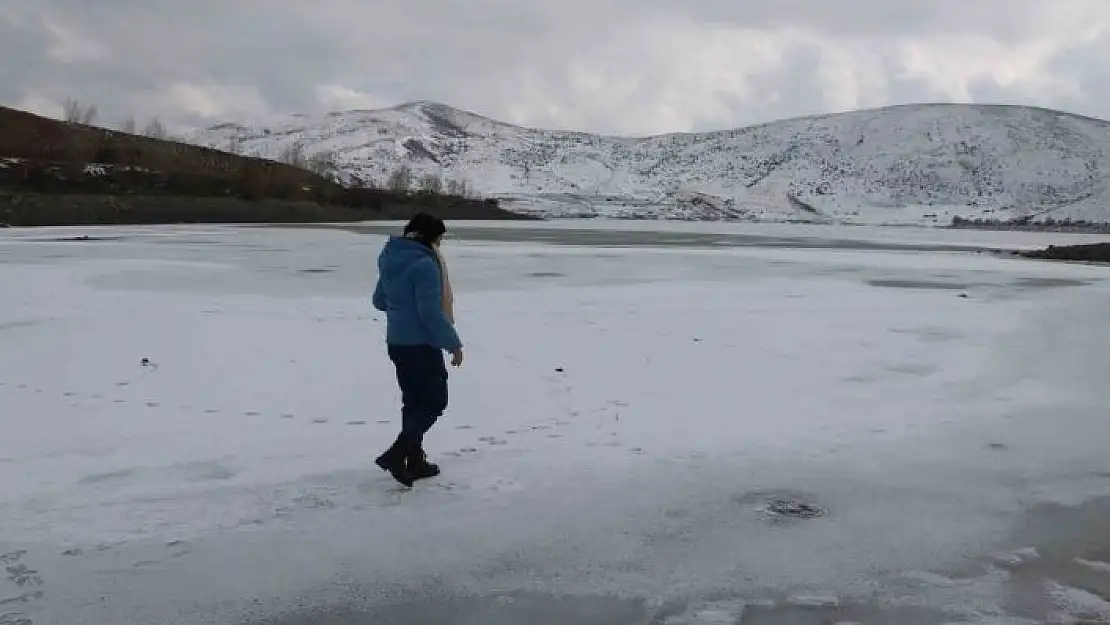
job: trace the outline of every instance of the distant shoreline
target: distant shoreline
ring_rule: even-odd
[[[404,203],[384,203],[379,207],[365,207],[318,203],[308,200],[289,200],[272,198],[252,200],[232,197],[203,197],[166,195],[45,194],[0,190],[0,227],[18,227],[207,224],[331,223],[406,219],[419,210],[429,210],[452,220],[531,220],[525,216],[515,215],[491,205],[475,202],[461,203],[457,205],[424,205],[418,202]]]
[[[1018,232],[1041,232],[1065,234],[1110,234],[1110,223],[1092,223],[1065,225],[1057,224],[1009,224],[1005,223],[974,225],[965,224],[944,226],[945,229],[958,230],[990,231],[1005,232],[1011,231]]]
[[[1019,256],[1030,259],[1075,262],[1105,265],[1110,264],[1110,242],[1078,245],[1058,246],[1052,245],[1040,250],[1014,252]]]

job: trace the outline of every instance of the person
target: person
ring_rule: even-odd
[[[463,347],[453,321],[453,297],[439,247],[446,230],[443,219],[423,211],[412,217],[405,227],[402,236],[390,236],[377,258],[378,277],[372,296],[372,305],[387,315],[386,339],[388,356],[394,365],[402,397],[402,428],[392,446],[375,460],[376,464],[403,485],[411,487],[415,480],[433,477],[440,473],[439,466],[428,461],[423,446],[424,436],[444,412],[448,402],[448,375],[442,352],[452,353],[451,366],[459,367],[463,360]]]

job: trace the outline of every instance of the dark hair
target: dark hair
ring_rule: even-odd
[[[438,239],[446,233],[446,227],[444,221],[440,218],[429,213],[421,212],[413,216],[404,228],[404,235],[426,244],[430,244]]]

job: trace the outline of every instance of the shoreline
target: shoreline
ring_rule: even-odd
[[[305,199],[247,199],[223,196],[77,194],[49,194],[0,191],[0,228],[163,225],[340,223],[405,219],[421,210],[431,210],[451,220],[480,220],[529,221],[528,217],[518,216],[485,202],[443,203],[413,201],[404,203],[394,201],[366,207],[322,203]]]

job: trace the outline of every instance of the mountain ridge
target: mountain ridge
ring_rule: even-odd
[[[212,147],[227,146],[259,156],[273,157],[295,145],[306,152],[332,155],[337,177],[379,186],[397,182],[397,170],[411,170],[411,179],[434,185],[434,179],[502,199],[507,209],[543,216],[598,216],[636,218],[785,220],[880,224],[948,224],[953,218],[1008,220],[1023,219],[1110,222],[1110,121],[1046,108],[1007,104],[917,103],[797,117],[733,129],[637,136],[602,135],[578,131],[527,128],[428,100],[417,100],[385,108],[275,117],[257,122],[220,124],[193,133],[187,140]]]
[[[348,113],[370,113],[392,110],[415,110],[424,106],[444,109],[514,128],[544,132],[590,135],[611,139],[642,140],[674,136],[704,135],[746,129],[751,129],[791,122],[825,119],[853,113],[873,113],[918,108],[968,107],[978,109],[1018,109],[1065,116],[1110,127],[1110,120],[1098,117],[1042,106],[1002,103],[967,103],[938,101],[932,102],[902,103],[833,112],[817,113],[793,116],[734,127],[725,126],[720,128],[698,131],[677,131],[653,134],[633,134],[605,133],[537,126],[522,126],[467,109],[452,106],[443,102],[427,99],[418,99],[376,109],[346,109],[331,111],[326,115],[340,115]],[[291,113],[286,116],[307,118],[320,117],[302,113]]]

